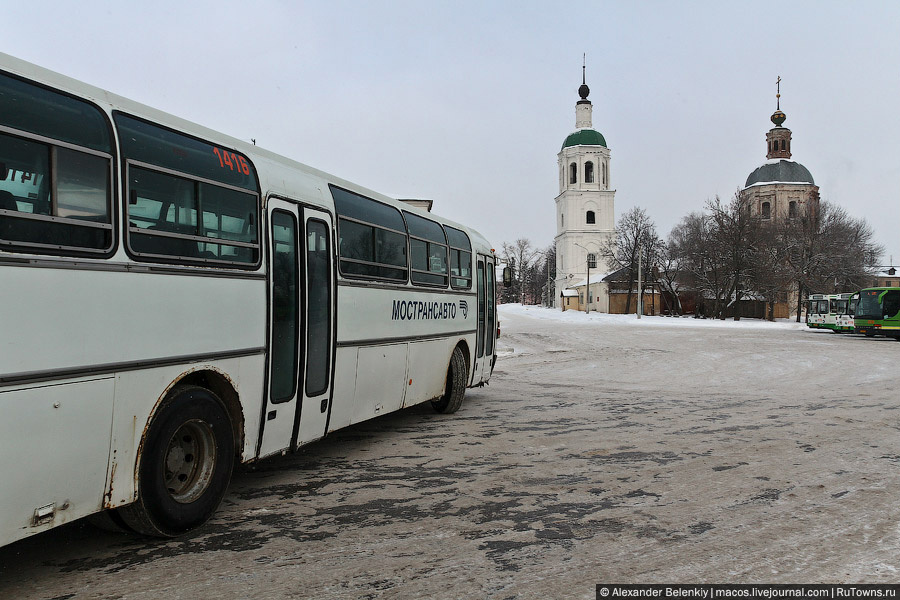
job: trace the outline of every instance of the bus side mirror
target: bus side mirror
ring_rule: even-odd
[[[512,268],[508,266],[503,270],[503,287],[510,287],[512,284]]]

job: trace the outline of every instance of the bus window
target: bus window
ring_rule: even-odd
[[[847,308],[847,300],[836,299],[832,299],[830,302],[830,314],[846,314]]]
[[[887,290],[882,298],[882,317],[885,319],[897,317],[898,312],[900,312],[900,290]]]
[[[478,259],[477,268],[477,282],[476,286],[477,290],[477,332],[476,336],[477,358],[483,357],[485,350],[485,318],[486,314],[485,299],[485,276],[484,261]]]
[[[299,328],[298,312],[299,300],[297,246],[297,225],[293,214],[277,210],[272,213],[273,252],[272,257],[272,344],[271,353],[272,369],[270,391],[273,404],[292,400],[296,388],[297,374],[297,355]]]
[[[306,396],[311,397],[319,395],[328,390],[329,378],[329,354],[331,331],[331,279],[329,266],[331,261],[328,226],[323,222],[311,220],[307,223],[307,283],[308,305],[306,369]]]
[[[471,244],[467,235],[464,232],[446,225],[445,230],[450,247],[450,264],[451,286],[455,289],[470,289],[472,282],[471,262],[472,262]]]
[[[410,257],[411,281],[415,284],[429,285],[445,287],[448,282],[448,251],[444,231],[438,223],[404,211],[404,217],[406,221],[410,239]]]
[[[491,356],[494,352],[494,336],[496,335],[495,312],[496,293],[495,290],[495,276],[494,265],[487,262],[486,267],[487,282],[486,291],[487,299],[486,303],[487,313],[487,321],[485,333],[486,337],[486,355]]]
[[[120,131],[127,163],[127,191],[128,247],[139,259],[170,262],[186,261],[247,268],[257,265],[260,259],[259,228],[259,198],[254,167],[244,156],[121,114],[116,114],[115,119]]]
[[[882,315],[879,297],[881,290],[862,290],[859,299],[857,303],[856,316],[863,319],[881,319]]]
[[[399,211],[392,207],[332,185],[330,187],[338,216],[338,247],[340,271],[345,276],[362,278],[381,279],[403,282],[407,280],[407,238],[406,227]]]
[[[101,112],[90,104],[0,74],[0,124],[6,128],[0,135],[0,164],[4,165],[0,185],[0,244],[34,252],[58,254],[110,253],[114,243],[111,203],[112,150],[108,124]]]

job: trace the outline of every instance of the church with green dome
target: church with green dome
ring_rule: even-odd
[[[576,129],[566,137],[558,154],[559,194],[555,199],[557,232],[555,239],[557,265],[555,285],[555,307],[565,308],[572,298],[582,295],[578,305],[588,302],[591,311],[608,312],[609,295],[605,293],[603,278],[609,271],[599,251],[614,234],[614,204],[615,190],[611,189],[610,164],[610,151],[605,138],[592,124],[592,104],[588,98],[590,91],[583,72],[583,81],[578,90],[580,98],[576,103]],[[590,285],[586,284],[590,268]]]

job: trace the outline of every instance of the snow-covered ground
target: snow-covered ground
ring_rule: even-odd
[[[253,471],[236,473],[225,502],[211,522],[196,532],[164,542],[102,533],[78,522],[0,549],[0,598],[322,598],[595,598],[595,583],[899,582],[900,576],[900,398],[897,384],[900,345],[891,340],[813,331],[793,322],[727,321],[599,315],[508,305],[500,307],[499,357],[489,387],[470,389],[459,413],[439,416],[424,404],[337,432],[293,455],[260,463]]]
[[[516,304],[504,304],[499,307],[501,316],[524,315],[534,319],[550,320],[581,325],[585,324],[600,325],[630,325],[647,327],[660,326],[671,327],[734,328],[769,329],[774,328],[797,329],[808,329],[805,323],[798,323],[793,320],[779,319],[773,322],[762,320],[744,318],[738,321],[731,319],[724,320],[687,317],[643,316],[639,319],[633,314],[626,315],[608,314],[593,312],[587,314],[583,311],[562,311],[545,307]]]

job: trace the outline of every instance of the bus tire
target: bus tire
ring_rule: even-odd
[[[138,468],[139,494],[135,502],[118,510],[127,525],[139,533],[160,537],[172,537],[202,525],[211,517],[225,495],[233,470],[235,455],[234,438],[230,418],[218,397],[207,389],[196,386],[177,386],[168,396],[152,421],[145,438]]]
[[[90,515],[85,519],[88,523],[96,528],[107,532],[116,533],[132,533],[133,531],[124,521],[115,509],[104,510]]]
[[[433,407],[437,412],[448,414],[455,413],[460,407],[464,398],[467,375],[467,368],[465,356],[460,347],[458,345],[452,353],[448,367],[445,387],[445,391],[442,397],[431,401]]]

